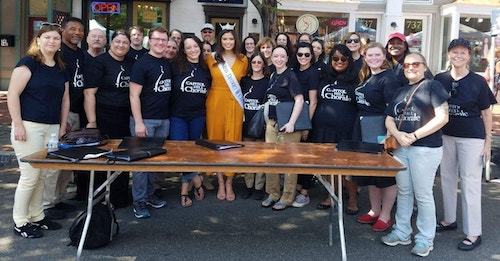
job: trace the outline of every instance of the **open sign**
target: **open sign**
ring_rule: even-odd
[[[92,2],[92,12],[95,14],[119,14],[120,12],[120,3],[118,2]]]

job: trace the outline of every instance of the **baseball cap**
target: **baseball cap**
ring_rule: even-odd
[[[202,28],[201,31],[203,31],[205,29],[209,29],[213,31],[215,30],[214,26],[210,23],[205,23]]]
[[[457,47],[463,47],[469,49],[467,50],[471,50],[471,46],[469,41],[463,38],[456,38],[458,39],[453,39],[450,43],[447,50],[449,51],[454,48]]]
[[[389,41],[394,38],[400,39],[401,41],[406,42],[406,36],[404,34],[397,32],[393,32],[395,33],[391,33],[388,37],[388,41]]]

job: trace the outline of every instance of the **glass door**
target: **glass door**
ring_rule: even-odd
[[[89,31],[96,28],[105,31],[108,38],[108,43],[110,42],[110,38],[114,31],[120,29],[128,29],[127,13],[127,9],[128,5],[127,1],[103,2],[99,2],[89,1],[88,7],[88,11]]]

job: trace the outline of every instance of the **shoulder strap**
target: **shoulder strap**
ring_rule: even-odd
[[[423,82],[422,80],[422,82],[418,84],[416,88],[414,89],[409,97],[409,98],[402,113],[400,117],[403,117],[409,106],[414,96],[414,95],[419,88]],[[398,130],[400,129],[402,123],[402,119],[399,119]]]

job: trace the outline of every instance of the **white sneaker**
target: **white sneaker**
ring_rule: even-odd
[[[292,202],[292,206],[298,208],[303,207],[309,204],[310,203],[310,199],[308,195],[304,195],[299,193],[296,197],[293,203]]]

